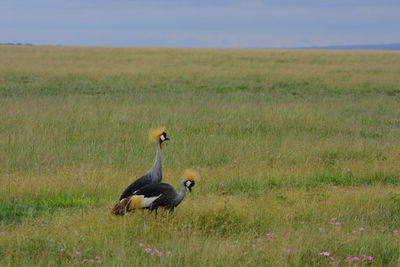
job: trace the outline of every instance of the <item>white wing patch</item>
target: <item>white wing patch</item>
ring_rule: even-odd
[[[143,196],[144,197],[143,200],[142,208],[146,208],[150,207],[153,202],[161,196],[161,193],[159,196],[151,197],[147,197],[147,198]]]

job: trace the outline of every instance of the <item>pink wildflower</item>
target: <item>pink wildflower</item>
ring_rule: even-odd
[[[139,243],[138,246],[143,247],[145,245],[143,243]]]
[[[97,260],[95,261],[97,264],[101,264],[103,262],[101,260]]]
[[[374,257],[365,255],[361,255],[361,256],[363,259],[363,261],[367,261],[365,260],[369,261],[373,261],[374,259]]]
[[[329,263],[329,264],[334,265],[339,264],[339,261],[335,261],[335,258],[333,257],[329,257],[330,262]]]
[[[172,255],[172,252],[171,251],[167,251],[166,254],[168,255]]]
[[[220,187],[224,187],[225,186],[224,183],[220,183],[219,186]]]
[[[332,218],[331,217],[329,224],[334,225],[340,225],[344,223],[338,222],[336,217]]]
[[[264,240],[263,238],[257,238],[257,242],[260,242]]]
[[[366,260],[371,261],[375,260],[373,259],[375,258],[371,256],[367,256],[366,259]]]
[[[356,230],[360,231],[364,231],[366,229],[362,227],[361,227]]]
[[[160,251],[156,249],[153,251],[156,253],[158,257],[162,257],[163,255],[164,254]]]
[[[359,261],[360,259],[360,258],[356,256],[354,257],[347,257],[345,260],[345,261],[350,263],[355,261]]]
[[[89,262],[89,259],[83,259],[82,262],[84,263]]]
[[[253,244],[250,246],[255,247],[256,247],[256,244]]]
[[[148,253],[152,251],[152,249],[150,248],[145,248],[144,250]]]
[[[81,253],[81,251],[79,247],[75,252],[76,255],[80,255]]]
[[[326,256],[330,256],[330,253],[326,251],[324,252],[320,252],[319,255]]]
[[[291,249],[284,249],[283,252],[289,255],[294,253],[295,252]]]
[[[380,232],[384,233],[385,231],[385,229],[381,229]]]
[[[392,232],[396,233],[400,233],[400,229],[397,229]]]
[[[266,233],[265,236],[270,237],[272,236],[272,233]]]

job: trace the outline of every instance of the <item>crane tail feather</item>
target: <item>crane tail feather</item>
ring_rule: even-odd
[[[126,197],[128,198],[123,198],[120,202],[115,204],[111,212],[111,214],[119,216],[123,216],[127,212],[127,208],[128,208],[130,203],[131,197]]]

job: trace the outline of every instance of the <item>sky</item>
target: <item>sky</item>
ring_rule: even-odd
[[[48,45],[166,47],[269,48],[316,46],[367,44],[383,44],[400,43],[400,0],[394,0],[232,0],[198,0],[79,0],[0,0],[0,43],[31,43],[37,45]]]

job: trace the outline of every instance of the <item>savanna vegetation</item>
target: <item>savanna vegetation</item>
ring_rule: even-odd
[[[0,266],[52,265],[161,266],[315,266],[334,264],[345,265],[400,266],[400,53],[395,51],[312,51],[288,50],[111,48],[0,46]],[[161,212],[158,216],[137,212],[121,217],[111,216],[110,211],[124,188],[148,169],[154,160],[154,146],[147,138],[148,129],[161,125],[166,126],[171,141],[163,147],[163,180],[178,187],[182,171],[187,168],[197,169],[202,176],[173,215]]]

